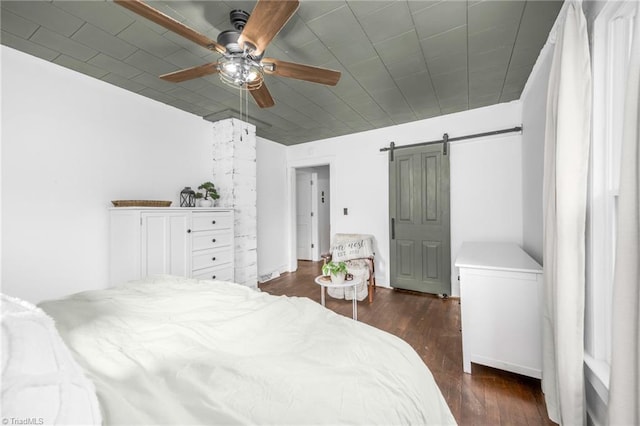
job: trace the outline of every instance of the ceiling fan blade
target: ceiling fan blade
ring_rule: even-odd
[[[114,2],[151,21],[210,50],[214,50],[220,53],[226,53],[226,48],[215,41],[150,6],[139,0],[114,0]]]
[[[268,45],[296,11],[299,5],[299,0],[258,0],[258,1],[247,22],[238,41],[239,45],[242,46],[247,42],[251,43],[256,48],[255,55],[259,55],[263,53]]]
[[[158,78],[168,81],[176,83],[196,78],[201,77],[219,72],[218,65],[217,63],[210,63],[178,71],[162,75]]]
[[[313,82],[328,85],[335,86],[338,82],[341,76],[341,72],[317,67],[270,58],[265,58],[261,61],[265,64],[273,64],[274,66],[272,71],[269,66],[264,67],[264,73],[273,74],[278,76],[291,78]]]
[[[273,106],[275,103],[271,95],[264,82],[260,87],[256,89],[250,90],[250,92],[254,99],[257,105],[261,108],[267,108]]]

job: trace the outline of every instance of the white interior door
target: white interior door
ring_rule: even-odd
[[[318,171],[318,176],[316,188],[317,188],[318,205],[317,209],[318,231],[318,246],[320,254],[330,252],[330,174],[328,165],[316,168]]]
[[[298,170],[296,173],[296,220],[297,242],[297,259],[302,260],[312,260],[312,189],[312,173]]]

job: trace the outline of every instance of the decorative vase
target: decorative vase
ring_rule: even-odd
[[[199,199],[199,206],[202,207],[212,207],[213,205],[213,200],[210,198],[203,198]]]
[[[334,275],[334,274],[331,275],[331,279],[332,283],[336,285],[340,285],[344,283],[346,274],[343,272],[341,272]]]

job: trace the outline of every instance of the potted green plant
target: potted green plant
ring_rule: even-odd
[[[323,265],[322,269],[322,273],[326,276],[330,276],[333,284],[341,284],[344,282],[347,271],[347,267],[346,263],[341,261],[337,262],[330,261]]]
[[[205,182],[198,187],[198,191],[195,196],[199,201],[199,205],[202,207],[210,207],[213,205],[214,201],[220,198],[219,194],[218,194],[214,184],[211,182]]]

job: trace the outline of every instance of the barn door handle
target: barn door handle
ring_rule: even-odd
[[[391,238],[394,239],[395,239],[395,218],[392,218],[391,221]]]

